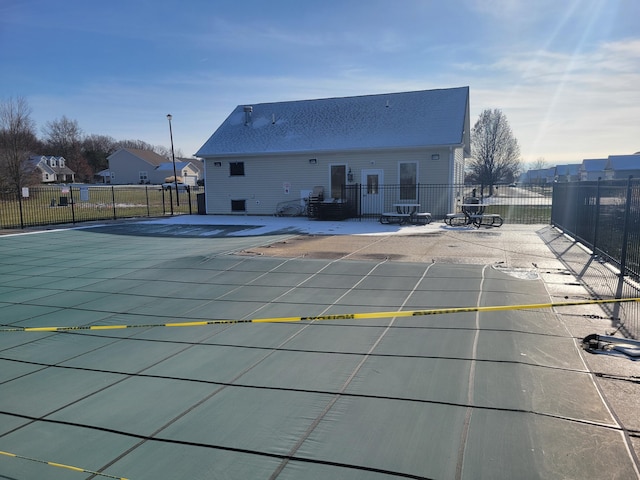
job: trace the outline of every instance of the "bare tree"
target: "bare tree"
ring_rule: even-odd
[[[472,159],[468,167],[483,189],[487,185],[490,190],[488,194],[492,195],[494,185],[500,182],[506,182],[511,183],[520,169],[520,150],[517,140],[514,136],[505,115],[498,109],[492,110],[488,109],[483,111],[473,128],[471,134]]]
[[[117,142],[117,148],[123,148],[143,150],[153,151],[154,148],[153,145],[147,143],[141,140],[125,139],[127,140],[121,140]]]
[[[0,103],[0,186],[7,188],[18,194],[23,186],[30,185],[35,180],[34,167],[28,159],[38,144],[35,132],[35,124],[31,118],[31,109],[24,97],[16,97]]]
[[[61,156],[66,159],[68,167],[75,172],[77,179],[81,181],[91,181],[93,173],[82,151],[83,133],[76,120],[71,120],[63,115],[60,119],[48,122],[43,130],[45,146],[48,150],[48,154]]]
[[[538,157],[531,165],[531,169],[536,170],[540,170],[544,169],[548,167],[548,163],[546,161],[543,157]]]

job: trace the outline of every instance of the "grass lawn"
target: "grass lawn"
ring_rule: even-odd
[[[0,198],[0,228],[19,228],[23,227],[133,217],[160,216],[172,213],[169,191],[162,191],[159,186],[82,186],[66,187],[57,186],[30,188],[28,197],[19,200],[6,196]],[[189,213],[189,193],[180,191],[180,207],[175,206],[175,197],[173,201],[173,213]],[[197,212],[196,191],[191,191],[191,210]]]

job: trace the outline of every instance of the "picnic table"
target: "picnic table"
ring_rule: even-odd
[[[397,203],[393,205],[395,212],[385,212],[380,215],[380,223],[385,224],[396,223],[401,224],[408,223],[425,225],[431,222],[432,218],[431,213],[425,212],[419,212],[420,204],[418,203]]]
[[[485,212],[487,205],[480,202],[470,202],[468,198],[466,203],[461,204],[462,213],[447,214],[444,222],[451,226],[470,225],[472,224],[478,228],[482,225],[500,227],[503,223],[502,217],[498,214],[490,214]]]

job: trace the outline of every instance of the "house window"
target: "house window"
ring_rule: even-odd
[[[400,192],[400,200],[416,200],[417,180],[417,162],[410,162],[408,163],[400,163],[399,166]]]
[[[140,171],[139,174],[139,182],[142,184],[144,184],[148,182],[148,173],[145,171]]]
[[[64,157],[63,159],[62,157],[58,159],[59,165],[59,167],[64,167],[65,165]]]
[[[51,167],[56,167],[57,165],[55,158],[51,158],[49,162],[49,163]]]
[[[343,187],[346,183],[346,165],[330,165],[331,185],[331,198],[338,199],[343,199]]]
[[[245,212],[246,210],[246,200],[242,199],[243,200],[231,200],[231,211],[234,212]]]
[[[368,195],[378,195],[379,193],[379,175],[377,174],[369,174],[371,175],[367,175],[367,187],[366,185]]]
[[[245,175],[244,166],[244,162],[230,162],[230,176],[243,176]]]

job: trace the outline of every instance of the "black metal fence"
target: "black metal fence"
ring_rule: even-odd
[[[355,185],[346,185],[343,197],[350,205],[351,216],[362,218],[372,217],[378,219],[381,213],[394,211],[393,205],[399,203],[415,203],[420,205],[420,211],[431,213],[434,220],[443,219],[449,213],[460,213],[464,198],[474,196],[480,198],[482,203],[488,205],[486,212],[500,214],[506,223],[531,224],[549,224],[551,219],[552,186],[519,184],[495,186],[492,195],[487,195],[489,189],[476,185],[450,184],[418,184],[414,186],[398,185]]]
[[[590,262],[599,272],[586,282],[595,294],[603,297],[614,296],[618,298],[634,298],[640,296],[640,180],[630,178],[624,181],[614,181],[578,182],[554,185],[553,204],[551,223],[590,249],[592,253]],[[638,338],[640,334],[640,305],[636,303],[616,304],[609,309],[612,317],[618,319],[628,335]],[[593,270],[590,265],[585,265],[579,273],[583,278],[586,271]],[[613,265],[612,270],[597,265]]]
[[[191,214],[198,211],[197,196],[200,187],[194,187],[178,190],[177,197],[175,189],[163,189],[159,186],[136,186],[56,185],[32,187],[22,190],[19,195],[0,192],[0,228],[8,229],[38,226],[135,217],[154,217],[177,214]]]

